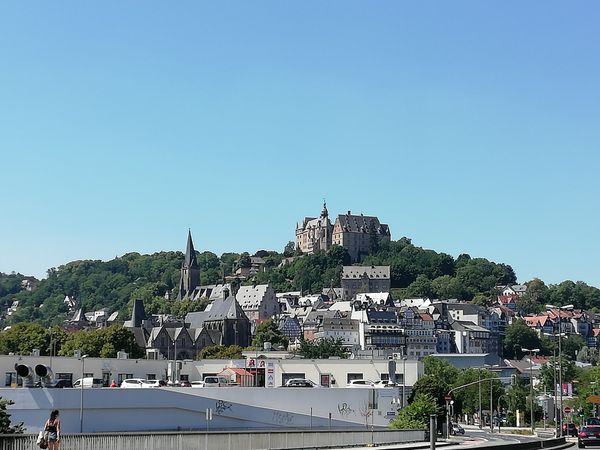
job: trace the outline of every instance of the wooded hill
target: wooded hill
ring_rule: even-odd
[[[149,313],[169,313],[181,316],[190,311],[203,309],[207,300],[176,302],[165,299],[165,293],[178,287],[181,266],[184,256],[182,252],[161,252],[150,255],[129,253],[109,261],[90,260],[74,261],[56,268],[49,269],[47,278],[40,281],[37,287],[31,291],[22,290],[21,282],[25,276],[18,274],[0,274],[0,311],[3,315],[14,300],[20,301],[17,311],[9,317],[3,316],[1,325],[35,321],[47,326],[63,323],[68,317],[68,308],[64,301],[66,295],[74,297],[86,312],[107,308],[111,311],[119,311],[120,320],[128,320],[134,299],[143,298]],[[395,298],[423,297],[472,301],[479,304],[487,304],[497,296],[496,286],[516,283],[517,278],[511,266],[463,254],[457,258],[413,245],[410,239],[402,238],[397,241],[382,243],[362,260],[364,265],[390,265],[392,290]],[[285,255],[277,252],[262,252],[266,270],[247,282],[271,283],[277,292],[295,290],[315,294],[325,287],[339,287],[342,266],[349,263],[349,255],[343,247],[335,246],[328,251],[306,256],[297,256],[291,263],[280,265]],[[578,308],[589,309],[600,307],[600,290],[581,282],[566,281],[556,285],[545,285],[540,279],[528,281],[528,293],[520,302],[519,307],[525,312],[538,312],[547,303],[560,305],[572,303]],[[225,253],[220,257],[210,252],[198,253],[202,284],[213,284],[234,273],[236,265],[248,265],[249,254]],[[293,246],[288,244],[285,253],[288,257]]]

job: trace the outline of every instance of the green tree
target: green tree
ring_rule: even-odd
[[[572,360],[576,360],[578,354],[580,350],[586,346],[586,341],[581,335],[571,334],[562,340],[562,353],[567,356]]]
[[[553,392],[554,388],[554,379],[555,381],[554,369],[558,370],[559,365],[562,369],[562,379],[563,383],[568,383],[573,381],[577,375],[577,371],[574,363],[567,355],[562,355],[561,358],[550,357],[549,363],[543,365],[540,369],[540,377],[542,382],[542,386],[549,392]],[[556,378],[558,384],[558,375]]]
[[[284,346],[282,347],[287,348],[288,340],[279,329],[277,325],[273,320],[269,319],[264,321],[256,327],[255,335],[253,341],[253,346],[256,348],[263,348],[264,342],[270,342],[273,347]]]
[[[139,358],[144,356],[146,350],[139,347],[136,342],[133,333],[119,325],[113,325],[107,328],[88,330],[83,330],[70,334],[67,339],[62,345],[59,355],[64,356],[72,356],[76,350],[91,357],[116,357],[116,353],[122,350],[128,353],[133,358]]]
[[[510,359],[521,359],[524,354],[521,349],[524,348],[532,349],[541,347],[541,341],[537,333],[522,320],[516,320],[506,328],[506,333],[503,345],[503,357]]]
[[[198,355],[198,359],[241,359],[243,348],[237,345],[225,346],[221,346],[213,345],[204,348],[200,351]]]
[[[448,362],[442,359],[431,356],[426,356],[422,361],[424,365],[424,371],[426,375],[430,375],[435,376],[445,381],[447,384],[451,385],[455,383],[460,371],[454,366]]]
[[[333,356],[334,357],[347,358],[347,353],[343,347],[341,339],[325,338],[313,341],[301,340],[298,354],[308,359],[326,359]]]
[[[7,411],[7,406],[14,404],[13,400],[5,400],[0,397],[0,434],[13,434],[18,433],[20,434],[24,432],[24,428],[22,423],[15,425],[11,425],[10,415]]]
[[[283,253],[284,257],[290,257],[294,256],[295,247],[295,243],[292,241],[290,241],[285,245]]]
[[[426,394],[417,394],[407,406],[399,410],[398,414],[390,423],[390,427],[394,429],[419,429],[428,428],[429,424],[429,416],[433,414],[438,414],[438,409],[434,398]]]
[[[250,255],[246,252],[245,252],[240,255],[239,261],[238,259],[237,263],[237,267],[240,268],[250,268],[251,266],[251,259]]]
[[[46,328],[37,323],[20,323],[13,326],[7,331],[0,333],[0,354],[6,354],[11,353],[26,355],[31,354],[33,349],[39,349],[42,353],[48,348],[49,342],[49,335]]]

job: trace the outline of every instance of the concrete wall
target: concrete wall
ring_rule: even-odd
[[[396,412],[400,388],[370,389],[322,388],[278,388],[216,387],[212,388],[165,388],[131,389],[106,388],[86,389],[69,388],[57,389],[36,388],[0,389],[0,396],[15,403],[8,407],[13,423],[24,422],[28,432],[39,432],[52,409],[60,409],[62,429],[67,433],[80,432],[80,415],[83,411],[83,432],[102,432],[168,430],[201,430],[207,427],[206,408],[213,410],[213,420],[208,425],[214,429],[288,428],[335,427],[363,427],[367,424],[386,428]]]

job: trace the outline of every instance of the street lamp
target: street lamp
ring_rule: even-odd
[[[402,407],[403,409],[406,405],[405,397],[406,377],[406,361],[407,357],[403,355],[402,359],[403,363],[403,371],[402,394]]]
[[[490,378],[490,432],[493,433],[493,423],[492,419],[493,411],[493,379]],[[500,366],[498,365],[492,365],[484,364],[484,367],[490,369],[497,368]],[[492,372],[491,369],[490,372]]]
[[[85,372],[84,371],[85,363],[85,359],[89,356],[86,354],[82,356],[81,357],[82,367],[81,372],[80,393],[80,433],[84,432],[83,431],[83,394],[84,376]]]
[[[532,358],[534,353],[537,353],[541,350],[537,349],[533,349],[521,348],[521,352],[529,352],[530,370],[530,395],[531,399],[530,404],[531,414],[530,418],[531,422],[531,427],[532,437],[535,433],[535,424],[534,413],[533,380],[533,374],[532,369],[533,363]]]
[[[559,330],[558,336],[559,348],[559,379],[560,397],[560,401],[558,411],[558,426],[557,437],[562,437],[563,419],[563,395],[562,372],[562,348],[561,344],[562,340],[562,315],[560,312],[562,310],[572,310],[575,306],[571,304],[559,307],[549,304],[545,304],[547,310],[559,309]]]

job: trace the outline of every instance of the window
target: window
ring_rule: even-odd
[[[16,386],[17,384],[17,376],[16,372],[6,372],[5,381],[5,386],[8,387]]]
[[[89,372],[83,374],[83,378],[93,378],[94,376],[94,374]]]
[[[151,380],[156,380],[156,374],[147,374],[146,377],[146,379]]]
[[[180,381],[189,381],[189,375],[185,374],[181,374],[179,375]]]
[[[57,379],[63,380],[61,379],[67,380],[72,383],[73,379],[73,377],[72,373],[57,373],[56,375]]]
[[[348,385],[352,380],[362,379],[364,378],[363,373],[348,373],[347,376],[347,381]]]

